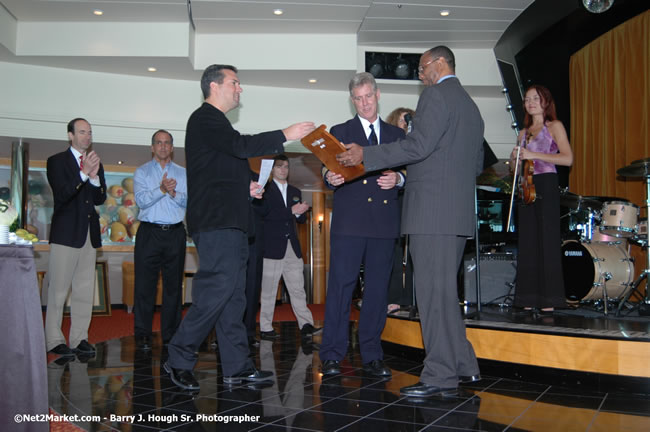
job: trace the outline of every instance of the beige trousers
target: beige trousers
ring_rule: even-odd
[[[311,312],[306,305],[306,294],[304,288],[303,260],[295,255],[291,243],[287,239],[287,247],[284,259],[279,260],[263,258],[263,271],[261,291],[260,331],[273,331],[272,324],[279,280],[282,277],[289,293],[292,309],[298,321],[299,328],[301,328],[307,323],[313,325],[313,318]]]
[[[71,292],[70,299],[71,323],[69,338],[69,346],[74,349],[83,339],[88,340],[88,329],[91,321],[95,287],[95,273],[96,251],[92,246],[89,234],[82,248],[75,248],[57,244],[50,244],[48,300],[45,325],[46,347],[48,351],[60,344],[66,344],[66,339],[61,329],[64,306],[69,292]]]

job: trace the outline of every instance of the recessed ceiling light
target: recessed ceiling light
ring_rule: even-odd
[[[446,9],[444,9],[440,11],[440,15],[445,17],[450,15],[450,11]]]
[[[95,9],[94,11],[93,9],[93,14],[97,16],[100,16],[104,14],[104,12],[103,11],[99,9]]]
[[[280,8],[273,10],[273,14],[279,16],[283,14],[284,13],[283,9],[278,9]]]
[[[117,163],[118,165],[122,165],[124,162],[122,160],[118,160]]]
[[[308,80],[308,82],[312,84],[317,83],[317,79],[312,79],[314,78]]]
[[[157,70],[157,68],[153,67],[149,67],[146,69],[150,72],[156,72]]]

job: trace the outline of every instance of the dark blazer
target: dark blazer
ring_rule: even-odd
[[[93,186],[90,181],[82,182],[80,175],[80,169],[75,157],[70,149],[52,156],[47,161],[47,178],[53,192],[54,208],[51,222],[49,242],[80,249],[85,243],[89,229],[91,242],[94,248],[101,248],[101,241],[99,219],[95,206],[103,204],[106,199],[106,186],[103,167],[100,163],[98,174],[100,182],[100,187]]]
[[[264,258],[273,259],[281,259],[285,256],[287,244],[287,239],[289,239],[293,248],[294,252],[298,258],[302,258],[300,244],[297,235],[296,226],[296,222],[303,223],[307,220],[305,213],[297,217],[291,213],[292,206],[301,202],[301,191],[293,186],[288,184],[287,191],[287,205],[285,205],[281,192],[276,183],[271,179],[267,184],[263,199],[265,237]]]
[[[396,165],[407,165],[408,177],[406,181],[402,217],[402,234],[439,234],[472,236],[475,230],[475,212],[474,208],[475,178],[482,172],[484,122],[476,105],[457,79],[453,77],[425,89],[419,98],[412,130],[405,138],[387,145],[364,148],[364,165],[368,171]]]
[[[370,172],[367,168],[368,174],[336,188],[334,194],[331,234],[378,238],[395,238],[399,236],[400,211],[398,201],[398,187],[383,191],[377,184],[377,179],[381,176],[381,172]],[[348,121],[332,127],[330,133],[345,144],[353,142],[363,146],[369,146],[361,121],[357,116]],[[380,144],[388,143],[404,137],[404,130],[380,120]],[[388,164],[390,168],[401,164]]]
[[[185,143],[187,181],[188,185],[188,204],[186,216],[187,226],[189,234],[228,228],[237,229],[247,232],[252,219],[249,188],[250,180],[250,171],[247,158],[281,153],[286,139],[281,130],[253,135],[243,135],[234,129],[224,113],[209,103],[203,103],[190,117],[187,124]]]

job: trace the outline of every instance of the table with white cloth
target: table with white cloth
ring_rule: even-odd
[[[48,421],[16,421],[16,415],[24,414],[45,416],[48,412],[47,362],[42,314],[32,246],[16,245],[0,245],[0,348],[0,363],[1,367],[0,380],[3,395],[0,399],[0,431],[49,431]]]

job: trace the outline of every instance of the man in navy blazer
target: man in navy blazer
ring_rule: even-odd
[[[263,200],[263,214],[265,229],[265,239],[263,271],[261,290],[260,335],[262,339],[272,340],[280,336],[272,328],[272,323],[279,280],[281,276],[289,293],[291,305],[304,339],[322,330],[314,327],[313,315],[306,305],[306,294],[304,288],[304,267],[299,240],[297,236],[296,223],[305,223],[306,219],[305,213],[309,208],[309,204],[302,202],[301,191],[288,183],[289,161],[285,154],[275,156],[272,172],[272,180],[268,183]]]
[[[401,173],[390,170],[372,172],[347,184],[340,174],[330,171],[324,173],[325,183],[334,190],[334,199],[330,243],[330,266],[323,338],[320,353],[323,375],[334,375],[340,373],[340,362],[347,352],[349,319],[351,298],[357,284],[361,263],[364,267],[364,296],[359,325],[359,341],[364,370],[372,376],[389,377],[392,371],[384,365],[380,337],[386,321],[387,293],[392,266],[394,243],[399,234],[400,216],[398,202],[398,188],[404,184],[405,178]],[[404,131],[381,120],[377,113],[380,92],[372,75],[364,72],[355,75],[349,84],[350,95],[357,112],[353,119],[331,128],[330,132],[343,143],[355,142],[365,146],[373,146],[403,138]]]
[[[103,204],[106,198],[106,186],[103,168],[97,154],[89,149],[92,143],[92,130],[90,125],[85,119],[77,118],[69,122],[67,127],[70,146],[68,150],[51,156],[47,161],[47,177],[53,193],[54,206],[50,230],[49,280],[47,310],[45,327],[47,350],[55,354],[73,357],[75,352],[84,355],[94,355],[95,350],[88,342],[88,330],[91,319],[94,296],[96,248],[101,247],[99,217],[94,206]],[[69,337],[70,349],[61,330],[63,309],[70,288],[71,327]]]

